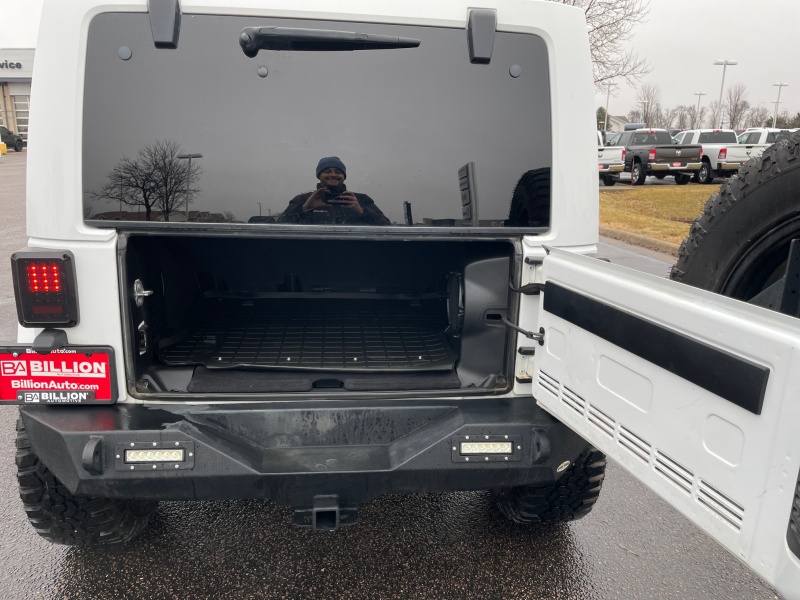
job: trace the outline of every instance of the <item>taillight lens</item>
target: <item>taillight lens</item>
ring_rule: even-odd
[[[653,161],[656,159],[656,149],[654,148],[649,149],[648,160]]]
[[[626,156],[626,149],[623,149],[622,152],[622,160],[624,163]]]
[[[727,148],[721,148],[718,154],[718,159],[723,160],[725,160],[727,155]]]
[[[73,254],[67,251],[45,251],[33,250],[14,253],[11,258],[13,280],[19,323],[25,327],[72,327],[78,324],[78,307]]]

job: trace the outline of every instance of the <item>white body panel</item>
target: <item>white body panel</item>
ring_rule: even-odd
[[[82,196],[82,148],[84,76],[88,27],[94,16],[106,12],[147,12],[147,1],[113,0],[100,4],[93,0],[46,0],[42,15],[33,82],[27,180],[27,229],[31,247],[73,250],[76,259],[81,322],[68,332],[70,343],[103,344],[114,346],[120,402],[135,401],[126,391],[116,249],[118,236],[114,230],[93,228],[84,224]],[[591,61],[582,10],[549,2],[507,0],[482,3],[480,7],[497,9],[497,30],[540,35],[548,48],[553,130],[551,231],[543,235],[526,237],[524,243],[527,253],[543,254],[542,243],[593,252],[598,236],[598,196],[594,148],[581,132],[594,126]],[[461,0],[447,0],[440,2],[350,0],[333,5],[322,0],[309,0],[301,5],[287,0],[240,0],[234,4],[210,0],[181,1],[182,14],[251,15],[255,17],[306,18],[451,27],[465,30],[471,5]],[[19,328],[18,340],[30,343],[39,330]]]
[[[787,530],[800,467],[800,335],[800,320],[660,278],[554,249],[544,261],[543,280],[597,301],[622,315],[630,315],[686,338],[691,338],[768,372],[761,413],[755,414],[615,344],[573,322],[542,309],[538,324],[544,328],[544,347],[537,353],[533,392],[538,403],[618,462],[771,583],[788,598],[800,598],[800,561],[787,546]],[[713,370],[716,364],[696,364],[697,372]],[[735,373],[720,371],[715,377],[733,377]],[[647,335],[644,326],[629,337]],[[644,340],[645,347],[658,342],[653,338]],[[670,348],[663,348],[669,361]]]

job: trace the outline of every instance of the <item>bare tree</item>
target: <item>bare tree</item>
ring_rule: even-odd
[[[770,117],[770,112],[768,108],[764,107],[753,107],[751,106],[747,113],[744,123],[744,127],[764,127]]]
[[[665,129],[673,129],[678,116],[678,108],[665,108],[660,111],[661,115],[657,127]]]
[[[685,105],[679,105],[675,110],[674,108],[675,114],[674,123],[676,128],[683,130],[691,128],[690,123],[690,108]]]
[[[698,129],[702,127],[702,124],[707,112],[707,107],[702,107],[698,110],[697,105],[692,105],[687,107],[688,129]]]
[[[643,123],[643,114],[641,110],[637,109],[633,109],[627,113],[627,116],[629,123]]]
[[[645,60],[623,46],[633,35],[633,29],[639,23],[643,22],[649,11],[649,0],[550,0],[581,8],[585,13],[588,29],[595,87],[599,90],[603,82],[616,78],[624,79],[633,86],[652,69]]]
[[[747,93],[747,87],[743,84],[737,84],[728,88],[724,102],[724,108],[728,114],[729,128],[734,129],[739,128],[740,124],[744,117],[750,105],[746,99]]]
[[[660,89],[656,85],[648,83],[644,83],[637,92],[636,101],[637,107],[641,105],[642,122],[651,127],[658,127],[662,120],[661,109],[661,94]]]
[[[187,161],[178,159],[181,149],[180,145],[173,141],[158,141],[141,149],[133,159],[124,156],[120,161],[107,175],[107,180],[98,192],[92,192],[91,196],[96,199],[103,199],[110,203],[117,202],[131,207],[136,206],[144,208],[146,221],[153,220],[152,213],[154,209],[161,212],[165,221],[169,221],[170,215],[186,204],[187,179],[189,195],[196,193],[200,190],[191,186],[198,180],[202,171],[198,163],[192,163],[190,172]]]
[[[719,124],[721,115],[722,105],[717,101],[712,101],[707,109],[709,109],[708,116],[709,127],[714,128]]]

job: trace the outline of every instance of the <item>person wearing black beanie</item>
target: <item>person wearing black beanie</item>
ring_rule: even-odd
[[[335,155],[321,158],[317,165],[316,175],[319,180],[315,191],[304,193],[294,197],[278,219],[278,223],[315,224],[368,225],[389,225],[390,221],[380,210],[372,199],[368,195],[350,192],[344,184],[347,175],[346,167],[341,159]]]

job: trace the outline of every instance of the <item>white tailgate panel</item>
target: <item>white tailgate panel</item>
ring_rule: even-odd
[[[787,544],[787,530],[800,467],[800,320],[667,280],[564,251],[552,250],[544,262],[543,275],[546,287],[541,300],[539,323],[544,330],[544,346],[537,352],[534,391],[536,402],[621,464],[791,599],[800,596],[800,561]]]

